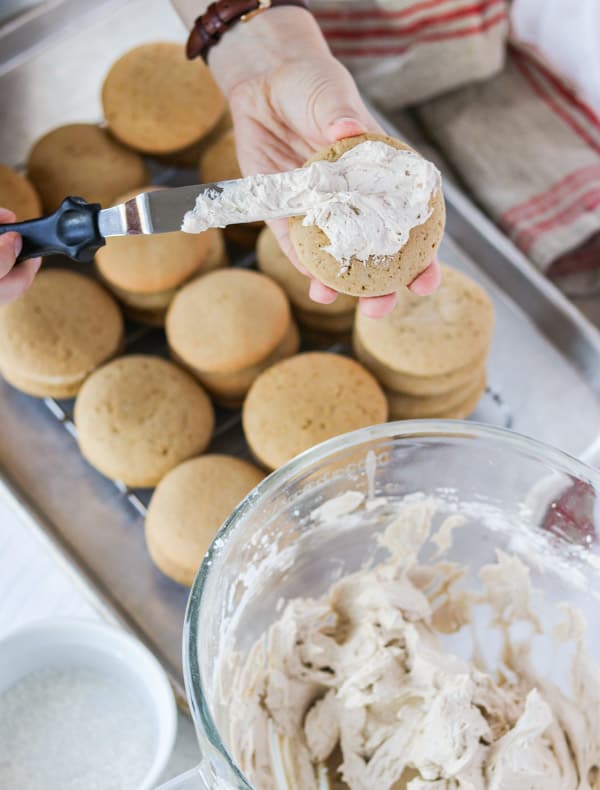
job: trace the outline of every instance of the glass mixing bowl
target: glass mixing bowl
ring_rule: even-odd
[[[234,511],[216,537],[195,580],[188,603],[183,646],[186,686],[202,757],[201,766],[183,781],[168,786],[252,790],[228,750],[226,724],[230,695],[220,682],[221,659],[232,648],[245,653],[279,615],[282,601],[299,596],[320,596],[341,576],[384,558],[377,536],[391,519],[400,499],[417,491],[438,498],[442,510],[463,512],[467,527],[458,530],[448,558],[466,565],[473,581],[482,565],[494,561],[497,548],[519,556],[529,566],[534,586],[544,591],[542,622],[561,600],[581,608],[587,618],[590,637],[600,633],[600,575],[596,544],[596,495],[600,488],[599,473],[561,452],[511,432],[467,422],[428,420],[385,424],[340,436],[304,453],[264,480]],[[326,525],[313,517],[316,507],[351,490],[365,496],[350,518]],[[555,659],[551,644],[542,644],[537,651],[541,672],[564,686],[565,664]],[[374,509],[366,503],[373,494],[387,501]],[[600,662],[600,643],[589,644],[594,658]]]

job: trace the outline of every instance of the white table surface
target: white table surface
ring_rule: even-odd
[[[82,618],[90,620],[102,619],[67,568],[63,568],[39,541],[31,530],[22,522],[6,497],[0,491],[0,638],[15,628],[40,619],[56,616]],[[179,712],[177,741],[169,764],[161,781],[165,781],[193,767],[197,761],[197,749],[192,722]]]

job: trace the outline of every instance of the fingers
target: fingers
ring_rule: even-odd
[[[292,264],[304,275],[310,279],[309,291],[309,295],[312,300],[318,303],[327,304],[333,303],[336,299],[338,295],[336,291],[314,279],[308,271],[299,261],[289,237],[288,225],[288,221],[284,219],[272,221],[268,223],[276,238],[282,250],[289,259]]]
[[[14,265],[15,259],[20,253],[22,245],[21,237],[16,233],[10,232],[0,236],[0,279],[7,275]],[[11,210],[4,208],[0,208],[0,223],[4,224],[16,221],[16,215]]]
[[[0,280],[9,273],[14,265],[16,257],[20,254],[22,243],[21,238],[18,233],[10,232],[0,236]]]
[[[0,207],[0,223],[4,224],[16,221],[16,216],[12,210],[3,207]]]
[[[441,279],[441,272],[439,263],[436,259],[433,263],[413,281],[409,286],[410,290],[418,295],[423,296],[431,294],[439,287]]]
[[[311,278],[309,293],[310,298],[315,302],[322,304],[331,304],[337,299],[338,293],[334,290],[317,280],[318,279]]]
[[[288,219],[281,219],[279,220],[272,220],[267,223],[276,237],[280,247],[284,253],[295,267],[303,274],[308,277],[310,276],[308,270],[302,265],[298,259],[289,236]]]
[[[367,132],[382,132],[381,128],[365,107],[354,80],[348,71],[339,61],[332,58],[320,63],[319,79],[315,79],[309,101],[309,108],[313,123],[319,131],[322,142],[326,143]]]
[[[326,134],[328,139],[333,142],[349,137],[355,136],[365,132],[364,124],[356,119],[348,117],[344,117],[333,121],[329,126]]]
[[[0,278],[0,305],[5,304],[17,298],[28,289],[41,265],[41,258],[27,259],[14,268],[4,277]]]
[[[363,297],[359,298],[359,308],[363,315],[376,319],[381,318],[392,312],[396,304],[397,298],[396,292],[382,296],[374,297]]]

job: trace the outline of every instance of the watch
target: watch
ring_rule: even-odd
[[[200,56],[206,61],[210,49],[219,42],[225,32],[240,22],[247,22],[257,15],[273,7],[290,5],[307,8],[306,0],[217,0],[209,5],[205,12],[196,19],[188,39],[185,52],[190,60]]]

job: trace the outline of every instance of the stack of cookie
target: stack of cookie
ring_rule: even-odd
[[[259,269],[279,284],[286,293],[290,301],[294,314],[300,325],[313,331],[334,334],[348,332],[353,327],[356,298],[341,293],[332,304],[320,304],[313,301],[309,295],[310,279],[294,267],[279,245],[272,231],[267,227],[261,233],[258,240],[256,252]]]
[[[232,268],[213,272],[197,279],[180,290],[168,310],[166,322],[167,339],[173,357],[191,371],[221,405],[232,407],[240,406],[248,389],[260,372],[276,362],[297,352],[299,345],[299,336],[285,294],[277,284],[264,275],[243,269]]]
[[[80,450],[89,463],[103,474],[130,486],[154,487],[169,471],[189,458],[205,451],[211,439],[214,426],[214,413],[210,399],[193,377],[167,360],[149,355],[131,355],[119,358],[101,367],[86,380],[77,397],[74,412]]]
[[[151,499],[145,525],[146,544],[150,555],[155,564],[165,575],[182,584],[191,585],[204,556],[219,528],[244,497],[264,478],[264,474],[255,466],[241,459],[226,455],[209,454],[183,462],[167,474],[159,484]]]
[[[27,175],[41,197],[44,211],[48,213],[55,211],[66,196],[80,196],[93,203],[98,203],[105,207],[110,206],[117,196],[147,184],[150,176],[142,157],[137,153],[127,148],[112,137],[107,130],[92,124],[75,123],[55,128],[39,139],[31,149],[27,162]]]
[[[41,201],[34,187],[28,179],[8,166],[0,163],[0,206],[9,209],[15,213],[17,222],[37,217],[42,213]]]
[[[486,363],[493,330],[493,307],[485,291],[467,276],[442,264],[442,285],[433,295],[426,297],[417,296],[405,289],[399,293],[398,303],[393,312],[383,319],[373,320],[358,312],[356,318],[353,342],[355,354],[376,377],[385,389],[391,419],[444,418],[464,419],[473,412],[486,386]]]
[[[256,460],[266,469],[274,470],[300,453],[326,440],[344,433],[387,421],[388,407],[384,393],[374,377],[356,361],[338,354],[327,352],[310,352],[300,354],[279,362],[262,373],[253,384],[243,405],[243,428],[247,442]]]
[[[205,270],[215,237],[209,233],[193,234],[174,232],[163,234],[131,237],[127,236],[110,238],[96,253],[96,267],[102,280],[124,305],[127,312],[132,318],[153,325],[163,325],[167,309],[175,294],[182,285]],[[136,195],[140,190],[117,197],[116,203],[123,203]],[[147,187],[144,191],[153,191],[160,187]],[[218,261],[211,263],[211,268],[215,268]]]
[[[0,307],[0,373],[14,387],[34,397],[70,398],[76,395],[85,380],[95,369],[120,352],[123,344],[123,321],[118,305],[102,286],[90,278],[67,270],[49,269],[39,273],[28,291],[15,301]]]
[[[102,101],[105,119],[112,134],[125,145],[139,152],[152,155],[181,154],[207,137],[226,117],[226,101],[206,65],[200,60],[188,60],[180,43],[156,42],[141,45],[129,51],[113,64],[106,77],[102,89]]]

